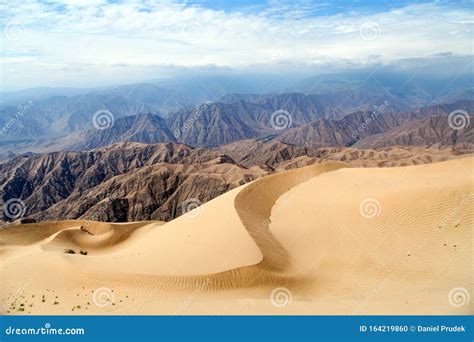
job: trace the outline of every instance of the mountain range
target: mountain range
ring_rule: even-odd
[[[12,105],[22,94],[6,97],[10,103],[0,108],[0,178],[1,200],[20,199],[24,205],[26,218],[35,220],[84,219],[106,221],[170,220],[182,214],[187,203],[198,205],[238,186],[268,174],[331,160],[345,161],[358,166],[396,166],[426,163],[454,158],[474,151],[474,134],[472,129],[474,102],[469,92],[460,86],[452,88],[452,102],[413,106],[431,100],[440,86],[411,85],[407,92],[391,91],[400,85],[396,82],[385,87],[375,83],[361,85],[357,78],[342,82],[335,78],[324,80],[308,79],[305,87],[316,87],[320,93],[283,92],[227,94],[223,91],[210,97],[215,101],[198,102],[207,97],[200,92],[188,97],[182,90],[173,91],[157,84],[143,84],[95,90],[91,92],[67,89],[65,96],[45,89],[39,92],[38,99],[16,107]],[[195,82],[180,85],[189,92],[199,85]],[[220,80],[212,83],[216,90],[223,85]],[[12,220],[3,213],[2,220]]]
[[[134,143],[120,143],[89,151],[75,152],[59,152],[30,156],[20,156],[0,162],[0,187],[4,204],[10,199],[21,199],[24,212],[23,219],[37,220],[79,219],[115,222],[154,220],[168,221],[187,212],[189,206],[196,207],[238,186],[268,174],[331,160],[343,161],[359,166],[396,166],[429,163],[458,157],[461,153],[451,150],[426,150],[418,148],[387,148],[379,150],[366,150],[341,147],[317,148],[290,145],[276,141],[245,140],[213,149],[197,148],[175,143],[148,144]],[[2,212],[2,220],[10,222],[11,218]]]
[[[213,76],[191,75],[186,78],[155,80],[144,83],[88,89],[60,88],[36,88],[13,92],[3,92],[0,97],[0,128],[8,126],[0,135],[0,143],[12,146],[20,141],[34,141],[41,139],[64,137],[93,128],[92,121],[93,116],[97,111],[104,110],[110,111],[116,119],[141,113],[152,113],[179,122],[180,118],[171,119],[176,116],[186,116],[193,111],[193,107],[208,103],[222,103],[230,105],[243,102],[258,105],[261,111],[287,110],[295,116],[293,124],[298,125],[312,121],[318,118],[337,119],[356,111],[371,111],[373,107],[386,103],[386,111],[397,112],[405,112],[431,104],[452,103],[462,99],[474,99],[474,94],[471,85],[465,81],[472,78],[450,76],[440,77],[409,75],[385,71],[372,73],[349,73],[322,75],[310,77],[294,77],[278,75],[241,75]],[[20,110],[28,104],[28,110]]]
[[[444,116],[445,130],[447,125],[447,115],[455,110],[462,110],[469,114],[474,114],[474,100],[463,100],[448,104],[430,106],[407,112],[396,111],[386,102],[374,107],[371,111],[361,111],[344,115],[333,110],[331,105],[322,105],[317,95],[305,95],[296,93],[276,95],[254,103],[241,100],[233,103],[206,103],[187,110],[180,111],[162,121],[153,115],[147,114],[149,132],[140,137],[135,133],[133,138],[126,132],[146,132],[139,124],[123,125],[121,120],[132,120],[124,118],[118,120],[123,130],[116,134],[119,138],[114,141],[134,141],[148,143],[155,143],[168,141],[184,143],[191,146],[206,147],[215,147],[246,139],[275,139],[292,145],[318,147],[363,145],[372,148],[394,145],[398,143],[382,142],[369,144],[363,140],[367,137],[389,131],[410,122],[433,116]],[[472,143],[469,133],[472,127],[468,126],[466,129],[454,132],[461,138],[456,140],[442,140],[439,147],[454,147],[457,142]],[[415,145],[428,147],[439,142],[432,139],[425,141],[421,137]],[[427,126],[435,132],[442,127],[433,127],[428,120],[418,122],[420,128]],[[103,146],[111,143],[110,139],[102,141],[95,144],[85,144],[91,148]],[[93,130],[88,133],[90,141],[95,136],[101,137],[104,133]]]
[[[359,111],[344,115],[332,109],[331,105],[321,105],[317,95],[277,94],[253,103],[242,100],[232,103],[206,103],[182,110],[165,117],[150,113],[142,113],[116,118],[112,116],[110,128],[102,129],[94,127],[69,134],[63,137],[27,140],[19,140],[14,143],[0,142],[0,156],[4,159],[23,154],[34,153],[47,153],[57,151],[79,151],[93,149],[124,141],[147,143],[177,142],[196,147],[216,147],[247,139],[277,140],[294,145],[315,147],[348,146],[374,148],[397,145],[414,145],[426,147],[459,148],[465,151],[472,151],[472,125],[460,130],[449,130],[448,115],[453,112],[462,111],[470,123],[469,115],[474,114],[474,100],[461,100],[454,103],[433,105],[405,112],[394,110],[388,102],[372,107],[372,111]],[[443,125],[434,125],[432,120],[422,120],[433,116],[442,116]],[[407,127],[411,132],[409,138],[402,136]],[[377,134],[377,138],[368,138]],[[450,135],[456,138],[445,138]]]
[[[51,220],[59,217],[70,218],[84,218],[107,221],[131,221],[153,219],[168,220],[180,214],[179,204],[190,198],[196,201],[204,202],[234,187],[254,179],[264,172],[259,170],[249,170],[237,165],[232,159],[217,151],[189,147],[184,145],[168,143],[164,144],[148,145],[133,143],[122,143],[87,152],[60,152],[29,157],[17,157],[0,163],[2,198],[21,198],[27,209],[26,215],[36,219]]]

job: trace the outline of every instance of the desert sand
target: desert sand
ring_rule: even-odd
[[[0,274],[1,278],[0,309],[4,314],[227,314],[474,314],[474,307],[469,297],[473,294],[474,157],[467,157],[432,164],[389,168],[354,168],[343,162],[327,162],[270,175],[234,189],[170,222],[143,222],[116,224],[80,221],[48,222],[8,226],[0,230]]]

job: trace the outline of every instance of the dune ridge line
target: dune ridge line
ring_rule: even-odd
[[[289,262],[289,257],[286,251],[270,232],[269,225],[272,209],[279,197],[293,187],[322,174],[351,166],[342,162],[330,162],[322,164],[317,164],[276,174],[270,175],[252,182],[239,191],[234,200],[234,207],[244,228],[261,251],[263,258],[258,264],[243,266],[221,272],[198,275],[154,275],[132,274],[137,283],[146,282],[152,282],[155,289],[168,292],[192,291],[197,289],[201,292],[242,288],[265,287],[285,286],[296,290],[302,290],[309,285],[310,279],[300,274],[292,274],[288,268]],[[102,279],[119,283],[123,280],[125,275],[105,272],[94,276],[97,280]]]

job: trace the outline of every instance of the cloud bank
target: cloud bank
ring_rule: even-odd
[[[299,71],[396,63],[400,60],[427,60],[443,54],[448,61],[450,56],[472,56],[472,42],[473,10],[468,7],[439,2],[416,4],[376,11],[320,12],[330,5],[306,3],[295,7],[272,2],[263,7],[243,7],[230,10],[211,8],[199,3],[131,1],[112,3],[100,0],[68,0],[51,3],[25,1],[20,4],[9,2],[2,5],[4,9],[1,18],[3,34],[2,53],[2,88],[16,88],[44,85],[73,86],[95,85],[174,76],[201,68],[243,70],[260,69],[271,72]]]

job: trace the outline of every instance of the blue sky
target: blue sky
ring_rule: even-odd
[[[442,66],[441,71],[456,69],[458,61],[472,56],[474,10],[471,1],[417,1],[395,0],[365,1],[210,1],[206,0],[166,1],[131,0],[124,1],[90,0],[72,0],[48,1],[26,0],[19,2],[1,0],[0,20],[3,33],[1,51],[2,88],[7,89],[46,85],[69,86],[93,86],[186,74],[190,70],[232,70],[254,72],[303,72],[334,71],[380,64],[399,64],[404,60],[426,60],[442,54],[451,67]]]
[[[211,0],[191,0],[182,2],[190,6],[199,6],[215,10],[229,12],[235,12],[251,14],[256,14],[268,11],[275,7],[285,8],[302,8],[306,9],[306,15],[311,17],[326,16],[350,12],[356,12],[362,14],[371,14],[384,12],[417,4],[422,4],[435,3],[440,6],[451,8],[462,8],[467,9],[473,6],[473,2],[466,0],[446,0],[442,1],[422,0],[411,1],[407,0],[327,0],[320,1],[312,0],[288,1],[268,1],[262,0],[258,1],[248,0],[239,1]]]
[[[386,1],[382,0],[360,1],[340,0],[342,1],[264,1],[254,1],[250,0],[240,1],[222,1],[194,0],[184,2],[190,5],[196,5],[215,10],[223,10],[229,12],[234,12],[255,13],[267,10],[276,5],[280,5],[289,4],[294,7],[311,7],[310,15],[314,16],[329,15],[351,11],[355,11],[369,13],[373,13],[383,11],[416,3],[427,3],[431,1],[403,1],[391,0]]]

